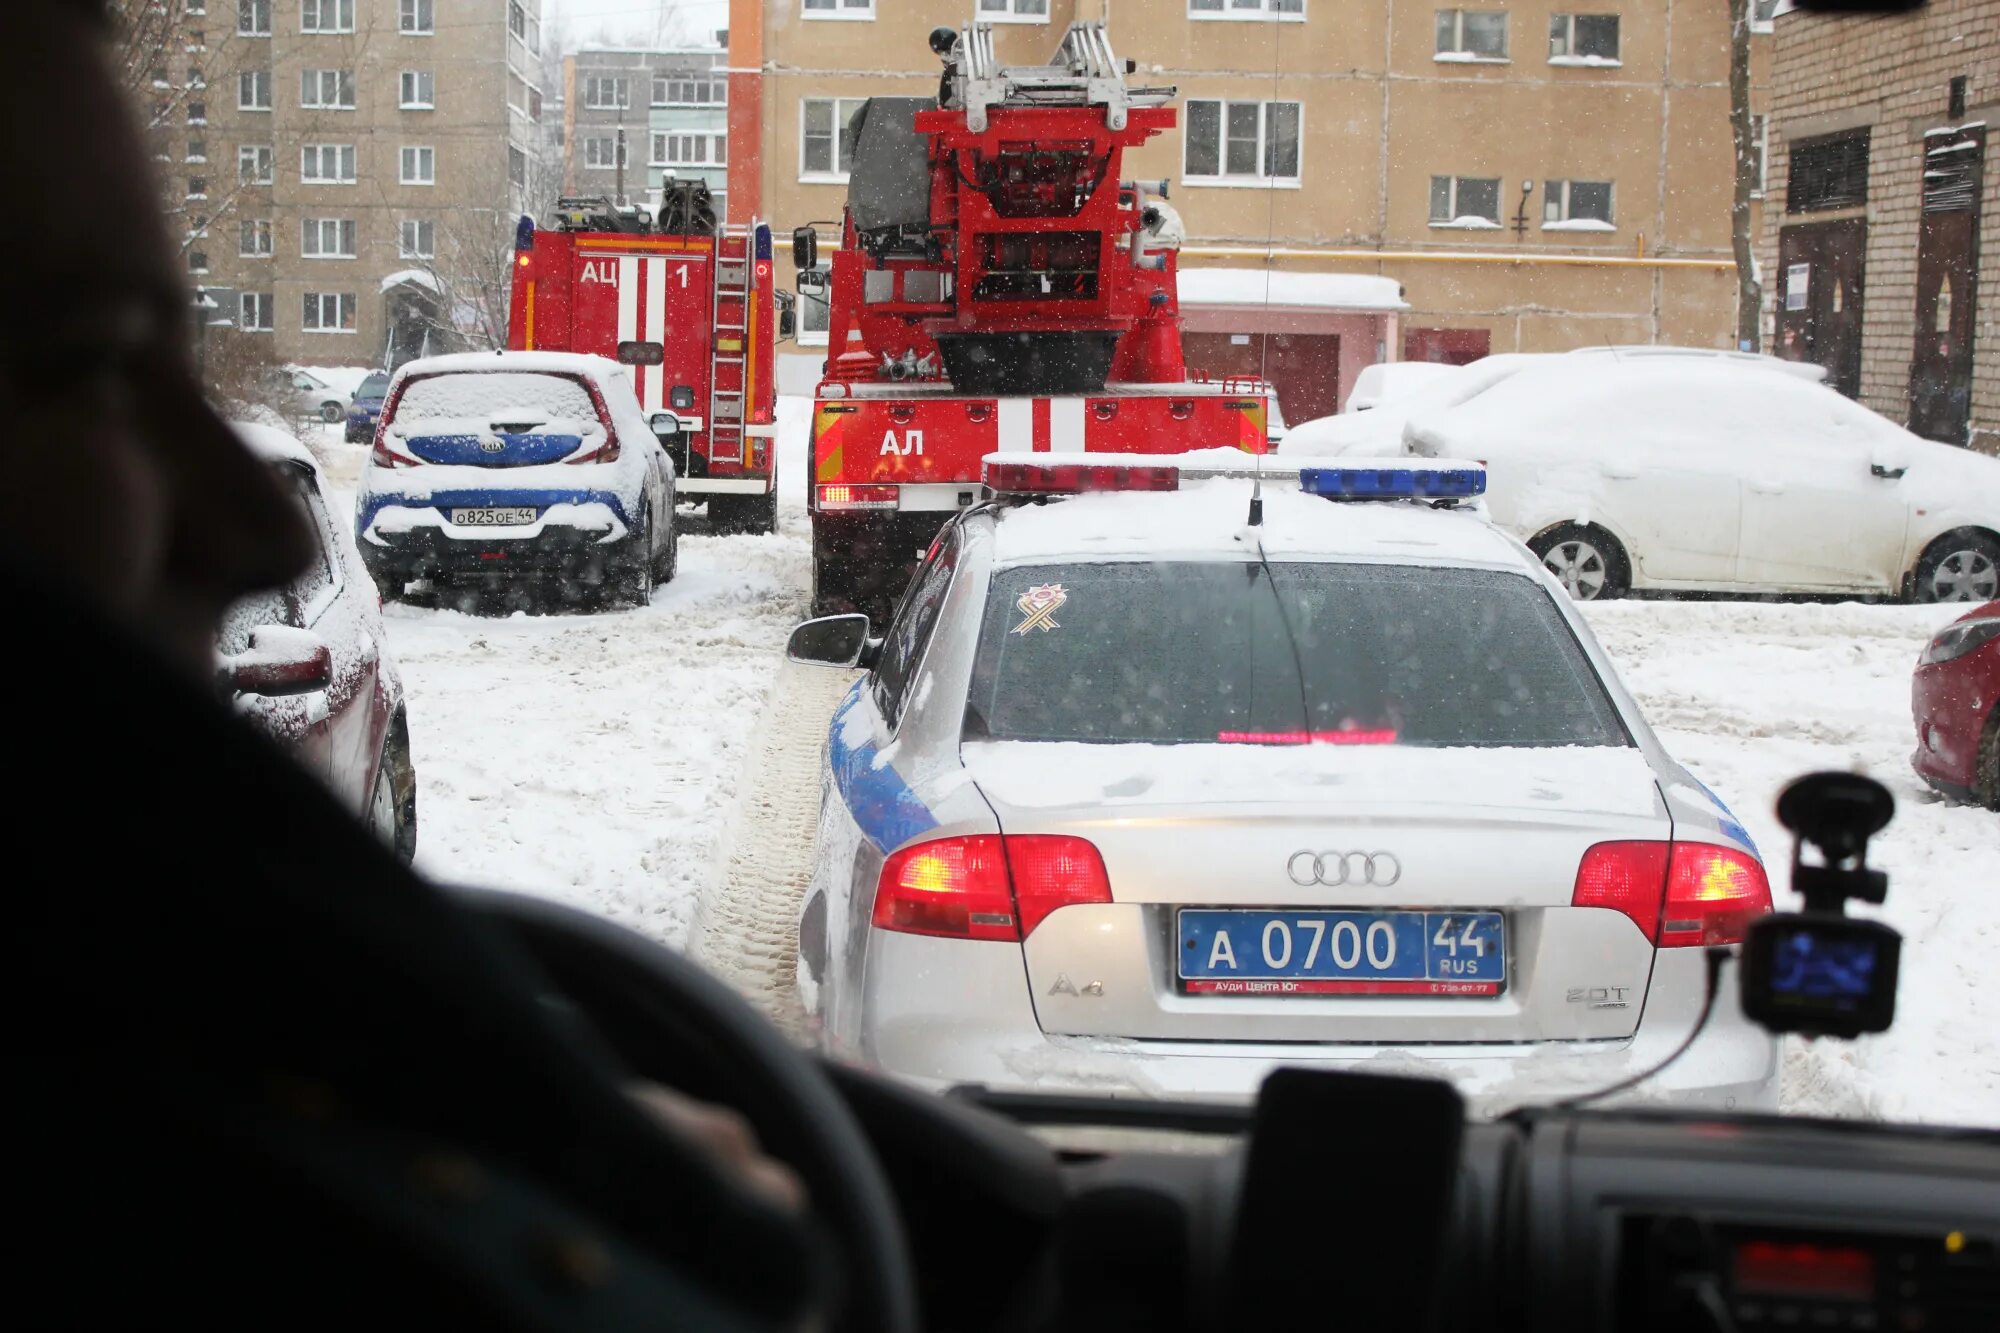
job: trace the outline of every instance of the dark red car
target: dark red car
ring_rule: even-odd
[[[1985,603],[1941,630],[1924,649],[1912,683],[1917,745],[1911,761],[1918,774],[1944,794],[2000,810],[2000,600]]]
[[[275,428],[240,423],[236,429],[249,447],[270,463],[304,511],[318,538],[318,560],[290,586],[251,595],[230,609],[217,635],[218,679],[240,712],[288,748],[407,860],[414,856],[416,840],[416,791],[401,677],[385,648],[379,597],[346,532],[328,512],[315,459],[296,439]]]

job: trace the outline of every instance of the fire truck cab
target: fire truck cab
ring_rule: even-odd
[[[526,216],[518,224],[509,334],[509,349],[595,353],[630,366],[641,405],[674,462],[680,497],[705,502],[714,532],[771,532],[775,525],[775,345],[781,334],[769,225],[717,226],[704,188],[671,189],[656,222],[641,211],[617,209],[606,199],[564,198],[554,228],[542,229]]]
[[[828,356],[814,402],[811,486],[815,613],[885,613],[944,520],[982,498],[982,459],[993,451],[1165,453],[1220,447],[1264,451],[1269,390],[1261,379],[1210,380],[1184,365],[1176,283],[1180,223],[1166,199],[1168,182],[1124,179],[1121,155],[1174,125],[1174,87],[1132,87],[1101,22],[1077,22],[1045,65],[1001,66],[987,24],[933,31],[930,44],[946,65],[937,98],[871,98],[855,120],[848,203],[830,273]],[[802,272],[816,267],[818,236],[803,227],[794,233],[794,261]]]

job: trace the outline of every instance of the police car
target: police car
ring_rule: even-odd
[[[832,717],[814,872],[800,922],[799,987],[827,1050],[934,1087],[969,1084],[1243,1098],[1278,1064],[1420,1069],[1446,1077],[1489,1112],[1610,1084],[1657,1064],[1688,1036],[1705,1008],[1704,946],[1733,943],[1771,900],[1758,850],[1720,801],[1665,752],[1561,588],[1528,550],[1483,519],[1478,465],[1404,459],[1208,476],[1209,456],[1084,461],[1045,454],[986,459],[989,498],[940,533],[880,639],[859,615],[811,620],[793,632],[792,660],[867,668]],[[1774,1104],[1776,1048],[1738,1012],[1731,988],[1687,1053],[1629,1095],[1722,1106]]]

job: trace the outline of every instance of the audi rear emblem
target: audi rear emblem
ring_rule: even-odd
[[[1292,855],[1287,864],[1287,872],[1293,882],[1302,887],[1314,885],[1335,886],[1352,885],[1391,886],[1399,881],[1402,868],[1398,858],[1389,852],[1333,851],[1319,852],[1300,850]]]

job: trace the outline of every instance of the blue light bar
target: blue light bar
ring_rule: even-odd
[[[1484,468],[1458,465],[1446,467],[1302,467],[1299,473],[1300,489],[1306,493],[1339,500],[1442,499],[1470,498],[1485,493],[1486,473]]]

